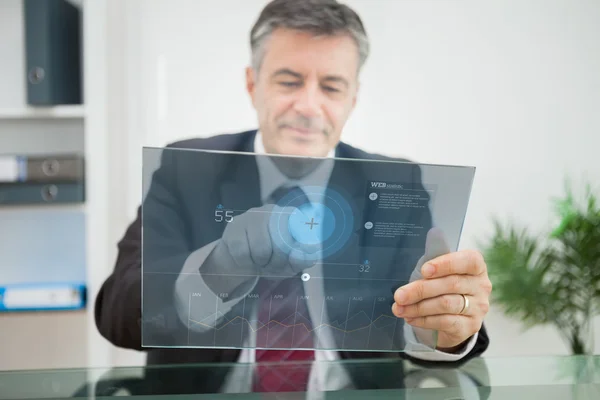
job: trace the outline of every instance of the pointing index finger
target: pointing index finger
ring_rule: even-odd
[[[481,254],[477,251],[465,250],[451,253],[440,256],[424,264],[421,270],[423,277],[427,279],[436,278],[452,275],[471,275],[476,276],[482,274],[486,271],[486,266]]]

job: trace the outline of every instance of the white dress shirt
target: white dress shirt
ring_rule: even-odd
[[[211,291],[201,278],[199,269],[218,241],[215,241],[195,251],[188,257],[176,282],[175,299],[176,308],[180,318],[191,330],[202,331],[213,329],[199,323],[190,326],[189,294],[192,290],[211,294]],[[281,186],[314,186],[317,181],[324,186],[328,183],[334,164],[335,151],[333,149],[328,155],[328,160],[323,161],[311,174],[299,180],[291,180],[281,173],[269,157],[256,157],[259,179],[261,200],[265,203],[276,189]],[[309,381],[309,391],[323,391],[338,390],[351,387],[351,382],[342,367],[336,363],[317,363],[313,364]],[[406,324],[404,330],[406,345],[405,352],[416,358],[433,361],[453,361],[461,359],[474,347],[478,335],[474,335],[460,353],[451,354],[432,349],[419,343],[410,325]],[[252,369],[241,365],[240,368],[233,368],[227,378],[222,392],[247,392],[252,385]],[[323,280],[312,279],[311,284],[304,283],[305,294],[314,301],[307,302],[311,319],[318,320],[326,311],[317,306],[322,303],[325,295],[322,285]],[[238,359],[238,363],[254,363],[256,351],[252,348],[257,338],[252,329],[251,329]],[[320,348],[336,348],[330,330],[324,327],[319,329],[318,341]],[[220,315],[224,315],[239,301],[243,299],[244,295],[236,299],[228,298],[226,302],[216,296]],[[339,359],[338,351],[322,350],[315,350],[315,361],[333,361]],[[265,153],[260,131],[255,136],[254,152],[260,155]],[[305,271],[312,276],[322,277],[321,264],[317,264]],[[420,266],[417,266],[410,280],[417,279]],[[312,202],[319,201],[309,197]],[[321,284],[317,285],[318,280]]]

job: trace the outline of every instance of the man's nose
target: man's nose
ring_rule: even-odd
[[[295,111],[308,118],[318,117],[322,117],[322,99],[317,85],[306,85],[298,92],[294,107]]]

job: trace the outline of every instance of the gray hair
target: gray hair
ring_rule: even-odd
[[[362,68],[369,54],[369,43],[365,29],[361,20],[357,13],[347,6],[342,4],[335,0],[273,0],[264,8],[250,33],[250,42],[252,57],[252,66],[257,72],[260,68],[265,52],[265,43],[275,29],[284,28],[309,32],[315,35],[329,35],[347,34],[353,38],[358,48],[359,56],[359,70]]]

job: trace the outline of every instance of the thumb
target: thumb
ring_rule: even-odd
[[[290,266],[293,272],[296,274],[310,267],[314,266],[317,262],[317,258],[313,257],[313,255],[299,249],[293,249],[290,253],[288,260]]]
[[[425,263],[434,259],[442,255],[452,252],[448,245],[443,232],[440,228],[432,228],[427,232],[424,254],[419,260],[412,273],[410,278],[410,282],[423,278],[421,273],[421,269]]]

